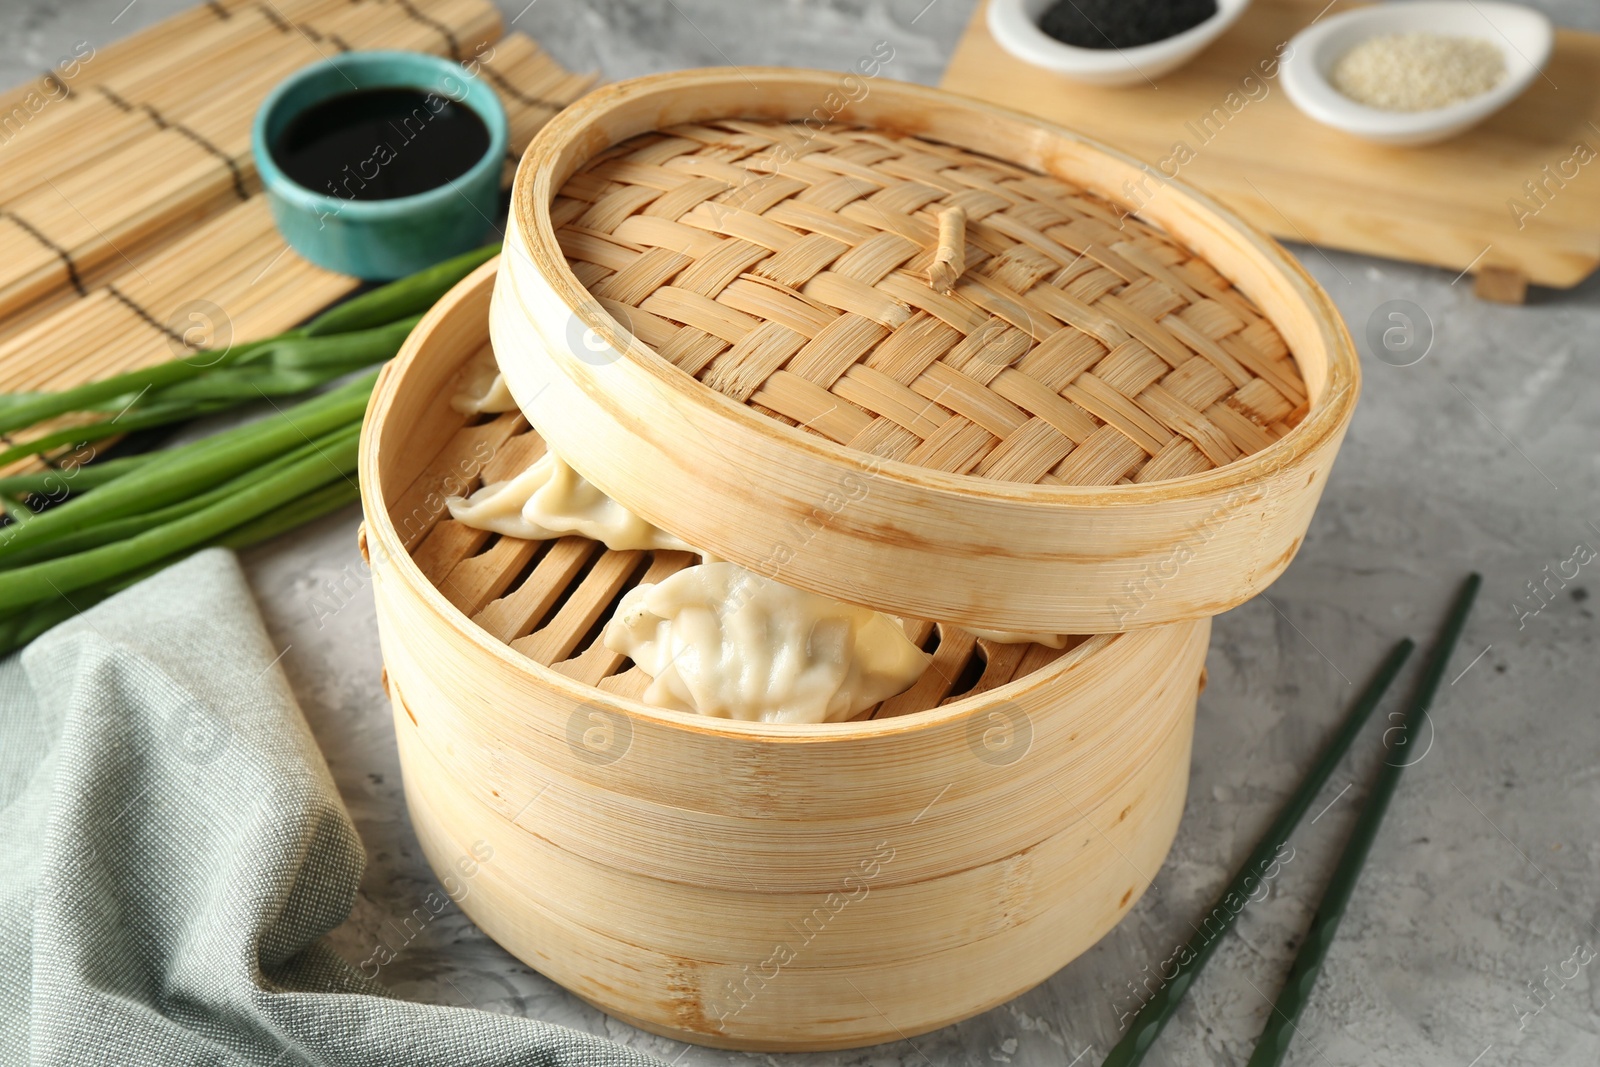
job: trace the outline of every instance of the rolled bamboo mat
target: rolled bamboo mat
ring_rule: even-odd
[[[208,34],[218,26],[229,23],[237,11],[250,7],[256,0],[219,0],[191,8],[107,46],[95,48],[91,60],[96,78],[109,77],[168,53],[188,38]],[[63,103],[81,99],[81,85],[76,77],[62,78],[56,68],[50,68],[37,79],[0,91],[0,112],[10,112],[19,105],[27,107],[31,96]]]
[[[182,90],[196,78],[214,77],[218,82],[238,72],[241,64],[255,66],[250,53],[260,54],[270,41],[279,47],[274,53],[287,62],[310,53],[317,21],[338,10],[352,7],[352,0],[287,0],[278,8],[251,8],[177,39],[165,53],[124,64],[109,73],[100,68],[98,54],[81,65],[78,77],[60,81],[72,91],[71,97],[55,99],[9,131],[0,160],[0,202],[11,203],[38,188],[59,171],[62,158],[73,158],[82,165],[115,152],[165,123],[183,122],[184,112],[215,97]],[[381,0],[354,0],[355,4],[376,5]],[[278,15],[282,10],[293,23]]]
[[[254,110],[271,87],[294,70],[338,51],[334,39],[349,48],[396,48],[471,58],[486,50],[501,34],[500,15],[488,0],[443,0],[369,3],[344,4],[320,20],[325,30],[303,24],[269,38],[251,38],[223,54],[228,73],[213,68],[211,58],[187,72],[181,102],[170,116],[162,108],[180,92],[169,86],[151,102],[114,93],[122,111],[142,115],[150,130],[87,162],[57,154],[58,173],[41,175],[43,184],[8,200],[0,214],[0,318],[65,288],[84,292],[97,273],[140,252],[175,227],[190,225],[252,194],[257,180],[249,149],[249,132]],[[81,132],[82,143],[94,144],[92,132]]]
[[[10,120],[0,133],[6,151],[0,159],[0,197],[11,201],[31,186],[19,187],[19,181],[42,168],[48,173],[56,169],[63,149],[81,160],[104,154],[147,130],[153,120],[150,112],[127,104],[136,99],[153,107],[171,103],[172,92],[211,74],[230,72],[242,46],[260,54],[271,39],[305,36],[314,41],[325,38],[314,20],[353,5],[391,3],[395,0],[280,0],[270,6],[260,0],[223,17],[210,4],[192,9],[121,42],[103,48],[0,97]]]
[[[70,285],[50,289],[36,306],[17,308],[0,319],[0,392],[58,389],[184,354],[183,334],[196,326],[212,345],[240,341],[287,330],[357,288],[357,280],[317,268],[288,248],[275,231],[266,201],[252,182],[244,199],[222,197],[218,209],[179,212],[130,253],[117,248],[79,276],[82,292]],[[427,5],[424,13],[458,18],[465,56],[500,96],[511,126],[506,176],[534,134],[557,111],[587,90],[594,77],[564,70],[523,33],[495,39],[464,16],[484,7],[475,0],[445,0]],[[397,6],[382,0],[338,0],[345,8],[391,11],[387,27],[369,21],[364,31],[376,47],[428,48]],[[270,85],[238,107],[250,114]],[[71,179],[64,174],[50,179],[59,186]],[[443,35],[425,25],[437,44]],[[152,130],[140,144],[164,131]],[[171,162],[162,181],[172,179]],[[193,196],[193,186],[176,192]]]
[[[183,60],[197,58],[234,38],[256,32],[264,23],[284,37],[302,31],[318,42],[329,38],[303,22],[317,8],[325,11],[362,3],[389,4],[404,8],[408,0],[209,0],[110,44],[93,48],[76,65],[60,62],[42,72],[38,78],[0,91],[0,113],[9,113],[17,106],[46,100],[71,106],[94,98],[85,88],[105,84],[117,88],[125,78],[169,71],[182,78]],[[410,0],[409,5],[425,16],[431,4],[424,0]],[[328,40],[337,49],[338,41]]]

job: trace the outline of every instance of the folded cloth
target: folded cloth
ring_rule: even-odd
[[[320,941],[350,913],[365,862],[361,842],[287,684],[237,561],[226,550],[205,551],[50,631],[0,666],[0,1064],[300,1065],[646,1065],[658,1062],[625,1046],[556,1025],[488,1012],[399,1002]]]

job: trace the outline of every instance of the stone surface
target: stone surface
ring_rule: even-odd
[[[1586,1065],[1600,1061],[1600,980],[1566,962],[1580,945],[1600,946],[1600,721],[1595,717],[1598,559],[1540,604],[1527,591],[1585,543],[1600,550],[1600,391],[1593,339],[1600,334],[1600,282],[1566,292],[1533,291],[1525,308],[1483,304],[1448,273],[1303,247],[1295,251],[1337,301],[1363,349],[1365,396],[1300,557],[1266,595],[1218,619],[1200,709],[1187,814],[1173,851],[1127,920],[1095,948],[1039,988],[983,1016],[930,1035],[865,1051],[785,1057],[797,1067],[920,1064],[1094,1065],[1117,1039],[1119,1014],[1137,1004],[1131,989],[1174,951],[1266,824],[1368,672],[1399,636],[1429,639],[1461,575],[1475,567],[1487,581],[1434,713],[1431,743],[1404,780],[1289,1056],[1289,1064]],[[360,902],[335,941],[357,963],[375,948],[383,923],[409,912],[436,883],[409,830],[384,694],[372,604],[354,545],[354,509],[248,554],[247,564],[287,670],[372,855]],[[568,64],[613,78],[686,65],[783,63],[845,68],[880,39],[894,44],[892,75],[934,82],[971,9],[971,0],[665,0],[511,0],[505,12]],[[1295,854],[1265,901],[1250,906],[1147,1061],[1153,1065],[1209,1067],[1246,1060],[1379,757],[1382,726],[1371,726],[1293,841]],[[688,1066],[777,1060],[694,1048],[640,1033],[581,1003],[499,949],[452,908],[409,943],[382,975],[402,997],[532,1015],[612,1036]],[[102,44],[183,6],[184,0],[7,0],[0,4],[0,83],[20,81],[83,39]],[[1426,357],[1407,367],[1377,359],[1363,338],[1380,305],[1401,299],[1434,336]],[[1540,3],[1561,24],[1600,31],[1600,9],[1583,0]],[[1585,172],[1563,195],[1594,196],[1600,177]]]

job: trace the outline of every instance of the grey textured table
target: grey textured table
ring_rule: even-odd
[[[1116,1038],[1118,1015],[1134,1003],[1130,985],[1172,952],[1266,823],[1363,677],[1395,638],[1430,635],[1459,576],[1477,567],[1487,583],[1433,718],[1432,746],[1405,779],[1289,1057],[1292,1064],[1470,1067],[1600,1063],[1600,975],[1567,962],[1582,945],[1600,948],[1600,670],[1592,587],[1600,592],[1600,558],[1538,602],[1528,591],[1600,538],[1600,282],[1568,292],[1535,291],[1525,308],[1477,303],[1466,280],[1433,270],[1300,247],[1303,262],[1330,291],[1358,336],[1384,301],[1408,299],[1424,311],[1436,334],[1430,353],[1414,366],[1396,367],[1364,353],[1365,396],[1300,557],[1269,593],[1217,620],[1197,729],[1188,805],[1176,845],[1145,896],[1113,934],[1042,986],[980,1017],[921,1038],[862,1051],[781,1058],[801,1064],[1096,1064]],[[249,554],[247,564],[284,662],[372,856],[359,905],[335,941],[350,960],[366,959],[392,917],[406,915],[436,885],[407,822],[379,664],[374,615],[354,545],[354,509]],[[894,44],[893,76],[934,83],[970,12],[972,0],[533,0],[509,0],[505,12],[570,66],[616,77],[691,65],[775,63],[843,68],[880,38]],[[1154,1065],[1227,1065],[1245,1060],[1378,758],[1379,728],[1372,727],[1330,785],[1269,898],[1249,908],[1149,1060]],[[403,997],[542,1017],[624,1040],[684,1065],[739,1064],[759,1058],[695,1048],[637,1032],[576,1000],[507,954],[453,909],[429,925],[382,974]],[[101,45],[186,5],[187,0],[5,0],[0,5],[0,83],[22,81],[82,40]],[[1600,9],[1586,0],[1542,0],[1558,23],[1600,31]]]

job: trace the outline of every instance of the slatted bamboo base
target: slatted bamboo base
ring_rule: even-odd
[[[535,542],[475,529],[426,506],[442,494],[463,494],[484,484],[511,478],[544,454],[544,443],[519,412],[467,417],[451,409],[446,388],[420,428],[422,441],[444,441],[414,482],[390,506],[390,517],[423,574],[452,604],[487,633],[540,664],[619,696],[639,699],[651,679],[601,642],[600,631],[625,593],[637,585],[658,582],[699,560],[689,553],[668,551],[614,551],[582,536]],[[1084,638],[1070,638],[1064,648],[992,642],[955,627],[922,620],[905,620],[906,635],[934,656],[929,669],[911,689],[859,714],[858,720],[907,714],[994,689],[1054,661]]]
[[[380,636],[412,823],[435,870],[459,878],[463,856],[475,872],[461,906],[493,939],[577,995],[639,1027],[693,1043],[736,1049],[786,1051],[855,1047],[912,1036],[985,1010],[1040,982],[1095,942],[1134,904],[1160,866],[1183,810],[1196,693],[1209,632],[1207,620],[1082,639],[1065,651],[970,642],[960,631],[917,624],[911,632],[938,638],[935,670],[868,721],[818,724],[751,723],[650,708],[638,701],[636,675],[593,639],[622,590],[688,564],[685,553],[608,552],[577,537],[541,544],[473,532],[443,517],[445,496],[517,470],[543,447],[518,414],[471,420],[446,412],[458,370],[485,345],[494,264],[488,264],[438,303],[380,378],[364,430],[360,474]]]

